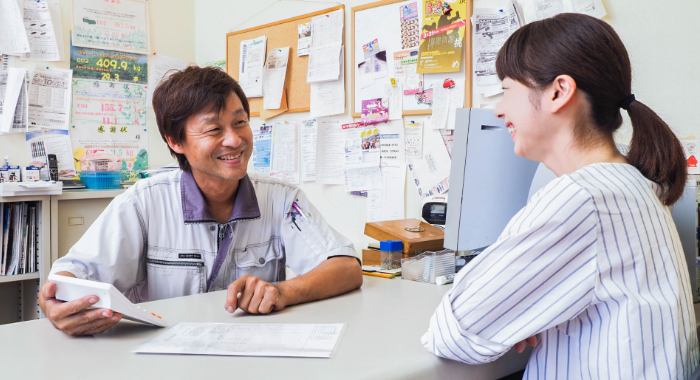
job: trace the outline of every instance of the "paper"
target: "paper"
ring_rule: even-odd
[[[34,127],[61,129],[68,129],[69,123],[71,99],[71,87],[72,71],[60,69],[45,69],[35,68],[32,74],[28,92],[29,108],[29,126]]]
[[[312,42],[311,47],[319,47],[329,45],[334,45],[338,46],[342,44],[343,40],[344,13],[342,8],[338,10],[324,15],[317,16],[312,18],[311,29],[311,34]]]
[[[341,114],[345,112],[345,95],[343,67],[343,61],[341,58],[340,75],[339,79],[332,81],[313,83],[310,86],[310,113],[312,117],[320,117]]]
[[[272,138],[272,132],[273,126],[263,124],[253,128],[253,150],[252,159],[254,172],[261,175],[266,176],[270,176],[271,166]]]
[[[268,110],[264,108],[260,110],[259,115],[260,120],[263,121],[279,115],[285,113],[288,109],[286,90],[283,90],[282,95],[280,106],[278,109]]]
[[[421,198],[444,193],[449,190],[449,181],[451,160],[440,135],[439,131],[427,129],[423,133],[425,140],[422,159],[408,157],[408,167],[411,174],[418,193]]]
[[[474,9],[473,22],[473,50],[473,57],[476,92],[492,95],[502,93],[501,82],[497,76],[495,64],[497,54],[504,43],[520,26],[520,18],[514,5],[510,2],[506,8]]]
[[[405,50],[394,53],[394,78],[402,85],[403,91],[403,95],[408,95],[420,93],[423,89],[423,74],[416,74],[418,51],[416,50]]]
[[[454,140],[454,135],[452,130],[440,130],[441,136],[443,140],[445,146],[451,158],[452,149]]]
[[[309,56],[307,76],[307,83],[321,82],[326,81],[337,80],[341,77],[340,72],[343,48],[342,45],[326,45],[328,46],[314,47],[309,48]]]
[[[423,74],[430,73],[457,72],[461,69],[465,31],[467,23],[467,3],[462,0],[455,0],[451,2],[435,2],[431,0],[423,0],[423,10],[424,10],[419,49],[419,56],[417,72]]]
[[[700,140],[696,139],[681,139],[681,144],[682,144],[687,162],[688,174],[700,174],[700,168],[698,165],[698,161],[700,158]]]
[[[389,113],[389,120],[398,120],[402,119],[403,109],[403,98],[402,100],[403,93],[402,84],[398,84],[394,86],[390,84],[385,84],[385,96],[384,98],[386,101]]]
[[[26,144],[29,155],[29,165],[41,167],[48,164],[47,154],[52,154],[56,155],[59,174],[59,178],[70,178],[76,176],[75,167],[72,152],[71,142],[69,134],[67,130],[45,129],[28,132],[25,135]]]
[[[381,145],[378,127],[365,127],[360,123],[350,123],[342,126],[344,132],[345,142],[345,146],[344,150],[345,154],[344,166],[345,178],[345,191],[370,190],[381,188],[381,173],[379,169],[380,159],[380,149]]]
[[[389,120],[389,116],[387,107],[383,105],[383,102],[381,98],[376,99],[362,100],[361,117],[361,123],[366,125],[367,124],[374,124],[382,122],[385,122]]]
[[[217,67],[224,71],[225,73],[226,69],[226,60],[218,60],[220,61],[215,61],[205,62],[204,66],[207,67]]]
[[[141,54],[91,48],[81,47],[71,45],[70,54],[70,67],[73,72],[73,79],[88,79],[126,83],[147,84],[148,68],[148,55]]]
[[[379,46],[378,39],[375,38],[375,39],[363,45],[363,50],[364,58],[367,59],[373,55],[377,54],[380,51]]]
[[[405,126],[405,140],[406,158],[422,158],[423,122],[419,121],[418,122],[410,120],[412,121],[406,121]]]
[[[102,1],[85,0],[73,0],[73,17],[72,40],[74,45],[79,46],[148,54],[150,49],[148,33],[149,29],[148,2],[139,0]]]
[[[289,55],[289,47],[271,49],[268,54],[265,66],[263,83],[264,88],[263,109],[279,109],[280,107],[286,74]]]
[[[95,128],[102,126],[106,128],[126,126],[132,126],[137,127],[146,125],[146,91],[143,85],[76,79],[73,86],[72,126],[80,128],[84,127]]]
[[[297,56],[304,56],[309,54],[309,49],[311,45],[311,22],[306,23],[298,24],[298,35]]]
[[[17,0],[0,0],[0,53],[5,54],[18,55],[30,52],[30,47],[23,21],[22,15]]]
[[[607,15],[605,8],[600,0],[521,0],[524,18],[527,23],[540,20],[554,16],[560,13],[583,13],[594,17],[601,18]]]
[[[399,220],[405,218],[405,194],[406,172],[406,162],[396,162],[391,164],[386,164],[382,163],[380,167],[382,179],[382,189],[368,190],[367,213],[367,222],[375,222],[391,220]]]
[[[22,0],[24,25],[30,46],[30,52],[23,54],[21,58],[25,60],[54,61],[61,60],[56,36],[56,32],[52,21],[51,14],[47,0]]]
[[[120,159],[119,169],[122,173],[122,181],[132,181],[140,177],[141,173],[148,169],[148,131],[146,127],[146,90],[143,85],[90,80],[76,79],[73,86],[72,127],[70,131],[74,159],[79,165],[79,170],[83,170],[80,163],[86,159],[85,155],[114,155]]]
[[[442,87],[439,87],[433,90],[433,100],[431,122],[431,129],[445,129],[450,102],[451,89],[447,89]]]
[[[455,129],[456,115],[456,109],[464,107],[464,99],[465,95],[463,83],[457,83],[454,87],[450,89],[450,98],[445,130],[446,129],[452,130]]]
[[[301,182],[315,181],[316,177],[316,160],[317,138],[317,122],[315,118],[313,119],[305,120],[301,121]]]
[[[0,71],[6,71],[11,67],[15,67],[15,58],[16,57],[5,54],[0,54]],[[1,96],[5,93],[0,93],[0,97]]]
[[[318,183],[335,185],[340,184],[344,184],[345,179],[343,170],[344,160],[344,133],[339,120],[327,118],[317,118],[317,138],[316,161],[316,180]]]
[[[263,71],[265,62],[267,37],[262,36],[254,39],[241,41],[239,62],[238,79],[240,85],[248,98],[259,97],[263,97]]]
[[[138,347],[134,352],[143,353],[213,355],[237,356],[330,358],[344,329],[344,323],[324,324],[239,323],[191,323],[181,322]]]
[[[147,105],[152,107],[152,101],[153,93],[158,84],[169,77],[169,76],[178,71],[184,70],[190,64],[186,61],[160,54],[154,54],[151,61],[150,70],[147,92]]]
[[[400,121],[394,121],[378,126],[380,139],[380,163],[383,164],[404,163],[406,157],[404,132],[403,123]]]
[[[402,49],[419,47],[420,35],[420,22],[418,18],[418,6],[416,2],[413,2],[400,6],[401,33]]]
[[[271,176],[277,178],[287,181],[294,184],[299,184],[299,154],[298,150],[299,122],[295,121],[274,122],[272,135],[272,159]]]
[[[28,123],[28,101],[27,90],[26,69],[22,68],[13,68],[11,67],[7,70],[0,73],[0,90],[5,90],[0,92],[0,96],[4,93],[4,98],[0,99],[0,106],[1,110],[0,119],[0,132],[5,133],[11,133],[26,132]]]

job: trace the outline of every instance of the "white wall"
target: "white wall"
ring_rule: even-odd
[[[195,62],[195,0],[149,0],[149,12],[151,52],[155,52]],[[15,59],[16,67],[24,67],[30,70],[36,67],[44,67],[69,69],[70,47],[71,10],[72,4],[71,0],[60,0],[63,26],[63,37],[65,49],[65,60],[56,62],[22,61]],[[149,165],[154,166],[161,166],[172,162],[167,146],[163,143],[157,128],[153,111],[149,107],[147,124],[149,131]],[[12,164],[25,166],[29,162],[25,144],[25,134],[0,135],[0,160],[8,154]]]
[[[700,15],[700,2],[693,0],[642,1],[636,0],[602,0],[608,12],[606,19],[617,31],[626,45],[632,61],[634,78],[633,91],[639,99],[648,105],[663,117],[681,137],[700,133],[697,111],[700,100],[696,86],[700,81],[697,64],[700,60],[700,44],[697,39],[700,29],[696,20]],[[332,7],[340,2],[272,0],[255,1],[196,0],[196,61],[200,64],[209,61],[226,59],[225,33]],[[350,238],[358,251],[370,241],[363,234],[366,217],[366,199],[344,193],[342,186],[331,186],[305,182],[301,186],[332,226]],[[421,202],[408,173],[406,189],[406,217],[420,218]],[[342,1],[345,6],[345,44],[350,47],[351,8],[371,1]],[[346,114],[338,117],[349,122],[350,88],[350,70],[346,70]],[[475,0],[474,7],[502,7],[506,2],[497,0]],[[627,120],[617,137],[619,141],[628,142],[631,135],[631,129]],[[308,112],[280,115],[277,120],[297,120],[309,118]],[[484,99],[474,93],[473,101],[474,105],[498,102],[499,97]],[[346,63],[350,60],[350,49],[346,49]],[[252,125],[260,122],[258,118],[253,118]],[[679,18],[679,12],[686,16]]]

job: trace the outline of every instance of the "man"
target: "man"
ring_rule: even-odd
[[[252,153],[253,137],[249,122],[249,104],[239,84],[220,69],[189,67],[163,81],[154,91],[153,106],[161,135],[182,169],[139,181],[112,202],[67,255],[54,263],[51,273],[110,283],[125,294],[133,303],[228,289],[224,307],[230,314],[239,308],[250,313],[270,313],[291,305],[327,298],[359,288],[362,283],[361,269],[352,243],[329,226],[299,188],[280,180],[247,174],[247,165]],[[122,315],[105,309],[85,310],[98,300],[95,295],[64,303],[55,299],[55,284],[46,281],[40,292],[40,306],[56,327],[72,335],[101,333],[118,322]],[[286,266],[301,276],[285,281]]]

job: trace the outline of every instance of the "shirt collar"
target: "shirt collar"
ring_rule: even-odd
[[[180,182],[183,214],[185,223],[210,222],[216,222],[209,210],[199,187],[190,171],[183,171]],[[234,206],[228,222],[260,218],[260,213],[256,195],[253,185],[248,175],[245,175],[239,182],[238,188],[236,193]]]

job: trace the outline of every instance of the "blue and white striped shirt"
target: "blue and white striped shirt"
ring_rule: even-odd
[[[698,364],[699,355],[689,278],[680,241],[669,209],[660,202],[657,193],[659,186],[645,178],[635,167],[627,164],[601,163],[587,166],[569,175],[561,176],[540,190],[509,223],[497,241],[457,274],[452,290],[447,293],[431,319],[429,329],[422,339],[424,347],[438,356],[473,364],[490,362],[503,355],[516,343],[536,334],[539,338],[525,372],[524,379],[687,379]]]

